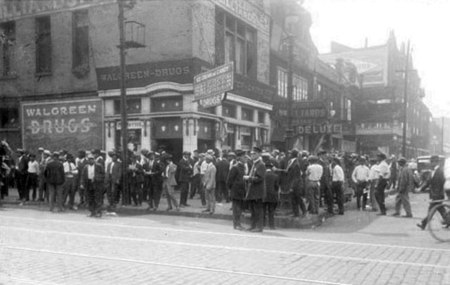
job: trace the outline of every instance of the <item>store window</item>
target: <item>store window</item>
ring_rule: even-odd
[[[308,99],[308,81],[304,78],[298,75],[294,74],[293,79],[293,100],[296,101],[307,101]]]
[[[261,111],[258,111],[258,123],[263,124],[265,123],[265,113]]]
[[[183,107],[182,101],[182,97],[181,96],[178,96],[174,97],[167,97],[155,98],[151,99],[151,111],[154,112],[165,112],[182,111]]]
[[[285,98],[287,98],[287,95],[288,75],[287,71],[281,68],[278,68],[277,71],[277,92],[278,96]]]
[[[218,8],[216,10],[216,54],[218,55],[217,62],[221,64],[230,62],[234,62],[235,66],[235,72],[252,78],[256,78],[257,62],[257,49],[256,30],[233,16]]]
[[[18,128],[19,126],[19,112],[17,108],[0,108],[0,128],[8,129],[13,128]]]
[[[12,22],[7,22],[0,24],[0,68],[1,76],[14,76],[14,70],[13,66],[14,60],[13,61],[14,55],[14,47],[16,34],[15,31],[15,21],[10,21]]]
[[[51,67],[52,65],[51,54],[52,56],[51,35],[51,25],[50,16],[40,17],[36,18],[36,73],[38,74],[47,73],[51,73],[52,69]]]
[[[127,108],[126,112],[129,114],[136,114],[141,113],[141,98],[135,98],[131,99],[127,99]],[[118,100],[114,100],[114,114],[121,114],[121,100],[117,99]]]
[[[227,104],[223,104],[222,107],[222,115],[228,117],[232,118],[236,118],[236,106],[234,105]]]
[[[72,46],[73,50],[73,61],[72,63],[73,71],[81,74],[89,72],[89,23],[88,10],[74,11],[72,18],[73,20],[73,42]]]
[[[245,108],[242,108],[242,118],[240,119],[248,121],[253,121],[253,110]]]

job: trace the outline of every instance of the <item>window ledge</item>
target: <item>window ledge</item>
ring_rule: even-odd
[[[16,75],[7,75],[3,76],[0,76],[0,81],[9,80],[13,80],[18,78],[18,76]]]

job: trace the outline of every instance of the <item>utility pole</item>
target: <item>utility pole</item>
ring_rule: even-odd
[[[287,124],[285,148],[286,154],[291,147],[291,141],[293,137],[292,121],[293,89],[293,67],[294,55],[293,51],[294,47],[294,36],[289,34],[288,39],[288,72],[287,91],[288,103],[287,110],[288,124]]]
[[[403,126],[403,130],[402,151],[402,156],[406,158],[407,133],[407,121],[408,115],[407,117],[408,105],[408,76],[409,68],[410,48],[410,41],[408,40],[407,46],[406,61],[404,74],[404,98],[403,107],[404,111]]]
[[[124,13],[124,0],[118,0],[119,10],[118,21],[119,19],[119,37],[120,43],[119,47],[120,51],[120,73],[121,107],[121,124],[122,146],[122,190],[123,192],[122,203],[128,206],[130,199],[127,176],[128,158],[128,150],[127,146],[128,142],[127,114],[126,87],[126,80],[125,76],[126,72],[125,51],[125,33],[124,24],[125,20]]]

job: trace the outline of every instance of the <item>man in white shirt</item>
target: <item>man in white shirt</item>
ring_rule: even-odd
[[[33,189],[32,196],[32,200],[35,201],[37,192],[36,189],[38,185],[39,165],[40,164],[36,161],[36,157],[34,154],[30,154],[28,163],[28,167],[27,171],[28,173],[26,191],[25,197],[28,202],[29,198],[29,192],[31,187]]]
[[[357,203],[357,209],[361,211],[361,196],[362,198],[362,210],[366,210],[365,209],[367,202],[367,195],[364,191],[364,189],[369,186],[368,185],[370,170],[366,165],[366,159],[362,157],[359,160],[359,164],[354,170],[352,174],[352,179],[355,184],[355,188]]]
[[[309,210],[311,214],[318,214],[320,194],[320,182],[323,172],[322,166],[318,164],[318,158],[315,156],[309,156],[308,160],[310,164],[307,168],[306,173],[306,198],[309,204]]]
[[[340,167],[340,162],[339,158],[335,157],[332,162],[331,166],[331,170],[332,178],[331,189],[334,197],[335,196],[336,196],[336,200],[338,207],[338,214],[343,216],[344,212],[344,201],[343,184],[345,179],[344,176],[344,172],[341,166]]]
[[[378,166],[379,174],[379,179],[375,195],[375,197],[380,209],[380,213],[377,215],[386,215],[385,198],[385,194],[384,192],[390,178],[390,171],[389,166],[386,161],[386,155],[382,153],[377,154],[377,158],[379,162]]]
[[[77,210],[77,208],[74,204],[74,200],[76,189],[76,187],[75,180],[78,173],[78,170],[73,161],[74,161],[73,156],[69,154],[66,156],[61,158],[61,162],[63,162],[64,171],[65,175],[65,181],[63,185],[63,206],[66,202],[68,197],[69,198],[68,205],[67,204],[68,209]]]

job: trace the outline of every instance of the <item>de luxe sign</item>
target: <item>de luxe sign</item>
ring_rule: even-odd
[[[301,125],[297,127],[297,133],[300,135],[321,134],[341,134],[343,129],[342,124],[337,124],[325,123],[323,124],[315,124]]]

